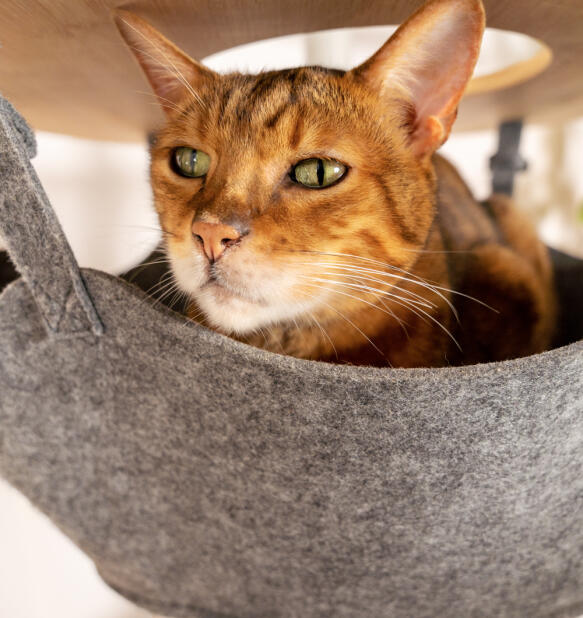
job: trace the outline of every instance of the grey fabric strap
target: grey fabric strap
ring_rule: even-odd
[[[84,282],[73,254],[47,197],[29,160],[37,153],[34,136],[24,120],[4,98],[0,97],[0,235],[4,238],[10,257],[28,285],[42,314],[49,333],[56,336],[68,336],[91,332],[96,335],[102,334],[104,329]]]

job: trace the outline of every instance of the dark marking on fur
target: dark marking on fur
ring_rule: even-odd
[[[304,121],[303,120],[303,115],[300,109],[297,118],[297,120],[295,124],[294,129],[290,137],[290,147],[295,150],[299,145],[303,132]]]
[[[373,174],[372,176],[378,187],[382,190],[385,202],[389,208],[389,212],[392,220],[396,225],[402,238],[408,243],[415,244],[420,242],[419,229],[414,225],[409,225],[402,213],[398,212],[395,208],[395,201],[392,196],[390,190],[386,184],[384,178],[378,174]]]
[[[271,116],[267,120],[265,124],[265,128],[273,129],[276,125],[286,110],[288,105],[284,104]]]

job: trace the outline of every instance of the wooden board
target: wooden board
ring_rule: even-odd
[[[140,140],[158,123],[161,117],[145,81],[112,24],[111,9],[118,6],[141,14],[192,56],[199,59],[218,51],[240,44],[281,35],[332,28],[400,23],[422,2],[415,0],[136,0],[128,2],[117,0],[2,0],[0,6],[0,91],[13,102],[35,128],[80,136],[117,141]],[[583,114],[583,0],[485,0],[488,26],[526,33],[546,43],[554,53],[552,65],[538,76],[518,85],[464,97],[456,130],[489,128],[506,119],[525,117],[529,120],[563,119]]]

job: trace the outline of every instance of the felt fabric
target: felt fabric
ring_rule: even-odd
[[[104,580],[126,597],[152,611],[182,618],[344,618],[573,617],[583,612],[583,341],[519,360],[458,368],[402,370],[352,367],[305,361],[264,352],[216,334],[147,299],[135,286],[101,272],[75,269],[59,231],[46,265],[39,262],[39,211],[46,214],[47,203],[38,184],[31,189],[25,176],[21,214],[15,215],[16,201],[2,211],[0,225],[23,278],[9,284],[0,297],[0,471],[94,560]],[[78,300],[77,323],[65,338],[47,313],[44,276],[60,279],[56,315]],[[14,152],[23,160],[23,142],[12,132],[0,138],[3,171]],[[583,264],[576,260],[567,279],[580,287]],[[4,126],[14,113],[6,104],[0,108]],[[583,306],[575,306],[564,309],[580,316]],[[28,228],[21,233],[15,219]]]
[[[71,334],[85,331],[88,325],[95,334],[101,333],[102,326],[89,298],[72,252],[63,234],[57,219],[29,161],[36,153],[35,139],[25,122],[6,100],[0,96],[0,227],[13,262],[32,290],[44,320],[52,334],[66,337]]]

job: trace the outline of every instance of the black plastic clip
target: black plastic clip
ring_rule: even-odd
[[[519,149],[521,133],[523,124],[522,120],[514,120],[502,123],[499,128],[499,140],[498,151],[490,159],[490,168],[492,171],[492,189],[494,193],[500,193],[508,195],[512,195],[514,182],[514,177],[517,172],[525,171],[528,166],[527,162],[520,156]]]

